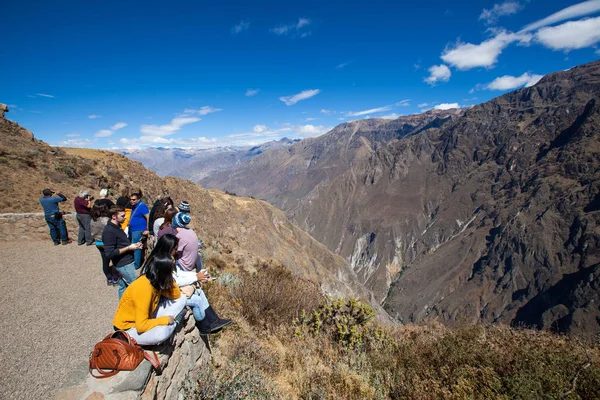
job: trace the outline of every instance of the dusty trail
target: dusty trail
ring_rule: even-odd
[[[2,324],[2,333],[0,337],[0,358],[3,370],[0,376],[0,399],[50,399],[59,388],[75,377],[75,370],[80,376],[87,373],[88,355],[97,341],[112,330],[111,321],[117,305],[117,287],[107,286],[102,272],[100,256],[95,246],[78,246],[74,243],[64,246],[55,246],[49,241],[0,242],[0,320]]]

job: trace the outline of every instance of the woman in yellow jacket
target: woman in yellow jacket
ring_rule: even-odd
[[[144,268],[144,273],[130,285],[126,289],[119,303],[113,322],[115,329],[125,331],[141,345],[153,345],[161,343],[170,337],[173,333],[184,314],[184,310],[186,302],[186,296],[182,294],[173,277],[173,273],[175,266],[175,260],[168,254],[155,254],[148,259]]]

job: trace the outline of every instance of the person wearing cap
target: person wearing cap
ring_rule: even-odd
[[[94,240],[92,235],[90,226],[91,218],[90,214],[93,199],[86,190],[79,191],[79,196],[74,199],[74,206],[76,213],[76,218],[79,226],[78,237],[78,245],[82,245],[85,244],[89,246],[94,245]]]
[[[180,204],[179,204],[177,208],[178,208],[179,212],[190,214],[190,206],[187,200],[182,200]]]
[[[50,235],[55,245],[59,245],[62,241],[63,246],[72,242],[69,238],[65,222],[62,217],[62,213],[60,212],[58,203],[66,201],[67,199],[63,194],[57,193],[51,189],[47,188],[42,191],[43,197],[39,200],[44,210],[44,216],[50,231]]]
[[[193,230],[189,228],[189,224],[191,221],[191,217],[189,214],[182,212],[178,212],[173,219],[172,226],[176,232],[176,236],[179,241],[177,250],[178,256],[177,264],[183,271],[191,271],[196,269],[196,263],[198,256],[199,244],[197,235]]]

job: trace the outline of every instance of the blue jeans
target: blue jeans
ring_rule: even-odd
[[[54,243],[58,243],[62,240],[63,243],[68,240],[68,235],[65,222],[62,218],[57,219],[53,216],[45,216],[45,219],[50,229],[50,235]]]
[[[189,306],[192,310],[194,317],[197,323],[205,318],[205,311],[210,305],[202,289],[197,289],[194,293],[190,298],[186,300],[186,306]]]
[[[135,250],[134,253],[134,260],[135,268],[136,270],[140,268],[142,266],[143,262],[143,250],[141,249],[139,250]],[[142,232],[144,231],[130,231],[130,240],[132,244],[139,242],[142,237]]]
[[[120,275],[118,295],[119,299],[120,300],[125,289],[137,278],[137,274],[136,269],[134,263],[131,263],[126,265],[118,267],[114,267],[118,274]]]

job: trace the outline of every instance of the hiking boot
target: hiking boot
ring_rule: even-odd
[[[66,239],[68,240],[62,242],[63,245],[67,245],[73,242],[74,241],[70,239]]]
[[[206,335],[218,333],[220,331],[225,327],[232,323],[231,319],[220,319],[214,310],[210,305],[205,311],[205,318],[195,324],[197,326],[201,335]]]
[[[60,242],[54,242],[54,246],[57,246],[61,244]]]

